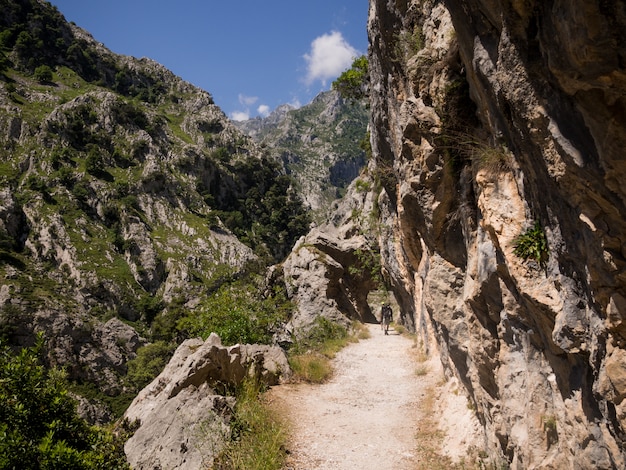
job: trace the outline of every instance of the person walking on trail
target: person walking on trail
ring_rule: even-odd
[[[381,308],[381,326],[383,330],[385,335],[389,335],[388,334],[389,325],[392,319],[392,310],[389,304],[388,303],[384,303]]]

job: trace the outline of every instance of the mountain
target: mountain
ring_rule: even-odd
[[[0,309],[1,339],[12,345],[32,344],[36,331],[46,332],[48,365],[64,366],[73,382],[96,391],[100,397],[132,394],[122,379],[127,372],[127,363],[147,341],[174,341],[189,334],[176,325],[200,306],[209,294],[228,281],[256,272],[263,273],[264,267],[285,257],[295,240],[307,231],[310,219],[281,163],[233,126],[207,92],[194,87],[155,62],[113,54],[77,26],[67,23],[57,9],[43,0],[3,1],[0,22]]]
[[[321,92],[311,103],[297,109],[287,105],[280,106],[268,116],[235,123],[235,125],[282,161],[287,171],[298,182],[298,189],[305,204],[313,210],[318,220],[324,219],[332,202],[343,195],[348,184],[356,178],[367,162],[366,149],[369,143],[366,136],[369,114],[365,103],[346,101],[335,91]]]

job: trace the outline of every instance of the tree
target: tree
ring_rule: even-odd
[[[57,369],[46,369],[40,359],[44,344],[41,335],[35,346],[13,354],[10,348],[0,344],[0,468],[41,469],[103,469],[125,470],[129,469],[123,450],[124,441],[122,436],[114,436],[111,431],[89,426],[77,413],[75,401],[69,396],[64,373]]]
[[[338,92],[343,98],[349,101],[359,101],[369,96],[369,81],[368,60],[364,55],[355,59],[352,64],[351,68],[343,72],[332,84],[332,88]]]
[[[53,72],[51,68],[47,65],[41,65],[36,68],[34,74],[34,78],[41,83],[51,82],[53,78]]]

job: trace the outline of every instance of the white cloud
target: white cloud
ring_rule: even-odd
[[[244,106],[249,107],[247,106],[251,106],[254,104],[258,101],[258,97],[248,96],[247,96],[243,94],[239,94],[238,97],[239,103]]]
[[[264,117],[268,116],[270,113],[270,108],[268,105],[262,104],[257,109],[258,114]]]
[[[308,85],[319,80],[325,87],[327,80],[336,78],[345,70],[350,67],[355,57],[359,55],[358,51],[345,40],[340,32],[336,31],[317,37],[311,44],[311,49],[309,53],[304,55],[307,65],[307,75],[304,82]]]
[[[249,119],[250,117],[249,111],[245,110],[247,111],[235,111],[231,113],[231,119],[235,121],[244,121]]]
[[[288,104],[294,108],[297,109],[301,107],[302,105],[300,101],[297,97],[294,97]]]

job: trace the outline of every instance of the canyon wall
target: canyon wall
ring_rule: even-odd
[[[399,303],[406,326],[415,330],[430,354],[440,354],[448,374],[456,376],[464,386],[482,424],[491,460],[516,468],[624,468],[626,412],[626,197],[624,151],[626,147],[626,16],[623,3],[594,0],[551,1],[517,0],[373,0],[369,1],[371,138],[373,158],[367,171],[380,186],[378,201],[382,269]]]

